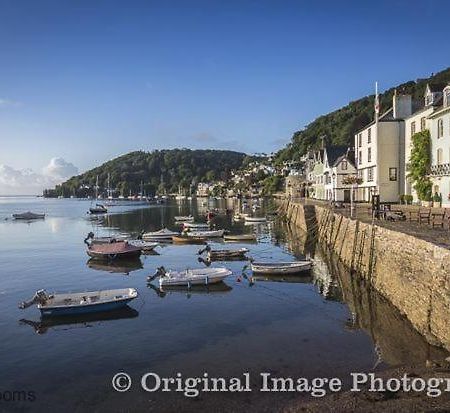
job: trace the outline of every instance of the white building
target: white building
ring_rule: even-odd
[[[429,117],[431,142],[431,163],[430,174],[433,184],[433,194],[438,192],[442,197],[442,202],[443,206],[450,207],[450,84],[443,89],[441,96],[442,106],[438,107]]]
[[[445,85],[438,85],[428,84],[425,91],[423,104],[421,108],[405,119],[405,160],[403,176],[405,177],[404,187],[406,195],[413,195],[414,202],[418,201],[417,195],[410,180],[408,178],[408,164],[409,164],[412,147],[412,136],[416,133],[426,129],[430,130],[431,120],[429,117],[432,115],[442,102],[442,91]]]
[[[324,192],[327,200],[332,201],[350,202],[350,196],[351,186],[343,183],[344,178],[349,175],[357,175],[357,170],[355,166],[354,152],[346,147],[334,146],[336,147],[327,147],[324,149],[323,160]]]
[[[398,202],[400,194],[404,194],[405,176],[405,124],[404,119],[410,116],[412,112],[412,96],[394,93],[393,100],[393,107],[363,129],[355,133],[355,156],[358,175],[362,180],[357,192],[357,200],[370,202],[372,194],[379,194],[381,202]]]

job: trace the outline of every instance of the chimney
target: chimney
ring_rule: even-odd
[[[397,90],[395,88],[393,99],[393,115],[394,119],[404,119],[412,114],[412,99],[411,95],[407,94],[397,94]]]

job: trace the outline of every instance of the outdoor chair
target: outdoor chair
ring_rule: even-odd
[[[431,225],[433,227],[431,228],[438,227],[444,228],[445,216],[445,210],[444,212],[440,212],[432,213]]]
[[[426,209],[428,210],[419,210],[419,224],[425,223],[430,224],[431,214],[431,209]]]

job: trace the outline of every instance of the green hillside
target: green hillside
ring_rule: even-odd
[[[190,186],[202,181],[228,180],[231,170],[239,168],[250,158],[243,153],[220,150],[203,150],[175,149],[173,150],[156,150],[151,152],[137,151],[118,157],[80,175],[71,178],[53,190],[44,191],[44,196],[55,196],[62,195],[67,197],[71,195],[82,197],[93,195],[97,176],[99,180],[100,191],[105,193],[107,186],[108,174],[110,178],[110,188],[117,190],[116,195],[128,196],[129,192],[136,194],[140,191],[141,180],[143,184],[144,192],[148,194],[177,192],[180,186],[187,190]]]
[[[362,128],[373,120],[374,112],[374,95],[370,95],[349,103],[349,104],[333,112],[319,117],[303,129],[294,133],[291,142],[283,149],[278,152],[277,157],[278,162],[291,159],[298,160],[298,158],[307,152],[308,148],[315,148],[319,147],[321,141],[321,137],[325,137],[326,144],[341,145],[351,145],[353,141],[353,137],[356,131]],[[410,81],[391,88],[380,95],[381,113],[391,107],[393,94],[395,89],[412,95],[414,101],[418,104],[423,104],[423,98],[425,89],[427,83],[446,83],[450,82],[450,68],[448,68],[428,78],[415,81]]]

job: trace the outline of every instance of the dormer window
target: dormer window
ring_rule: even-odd
[[[343,170],[347,170],[348,165],[347,162],[348,161],[342,161],[341,165],[341,169]]]
[[[430,106],[433,102],[433,95],[430,93],[428,93],[425,97],[425,106]]]
[[[450,105],[450,87],[446,87],[444,90],[444,107],[449,107]]]

